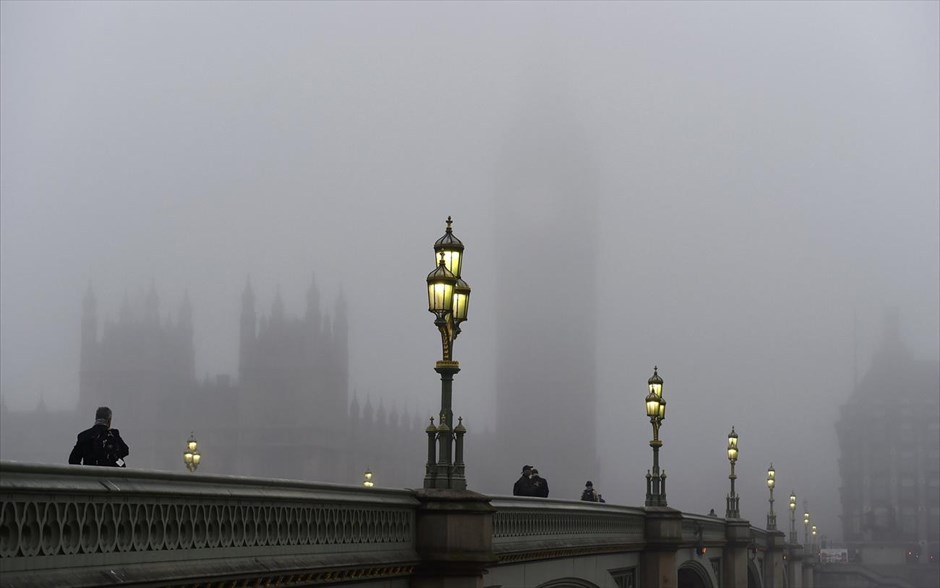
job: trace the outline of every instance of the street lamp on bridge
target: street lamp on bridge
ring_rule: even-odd
[[[647,482],[646,499],[645,506],[667,506],[665,487],[666,475],[664,471],[660,472],[659,461],[659,448],[663,445],[659,437],[659,430],[665,417],[666,400],[662,396],[663,379],[658,375],[658,367],[654,366],[654,373],[648,381],[649,392],[646,398],[646,413],[649,418],[653,429],[653,439],[649,442],[653,452],[653,462],[652,473],[648,470],[646,477]]]
[[[789,544],[797,544],[797,534],[795,526],[795,511],[797,507],[797,498],[795,494],[791,492],[789,499],[790,519],[790,527]]]
[[[438,425],[434,427],[433,418],[426,431],[428,438],[428,456],[424,488],[466,490],[465,466],[463,460],[463,436],[467,432],[461,421],[454,428],[452,405],[452,384],[454,375],[459,372],[459,362],[453,360],[452,355],[454,341],[461,331],[460,326],[467,318],[470,287],[461,277],[464,245],[452,232],[452,219],[448,216],[445,235],[434,243],[436,267],[427,277],[429,311],[436,316],[434,324],[438,327],[442,342],[442,359],[436,362],[435,371],[441,375],[442,389]]]
[[[769,500],[770,507],[767,519],[767,530],[772,531],[776,531],[776,516],[773,509],[773,505],[774,501],[773,494],[775,483],[775,472],[772,462],[767,472],[767,487],[768,485],[770,495]]]
[[[188,440],[186,449],[183,455],[184,462],[187,468],[191,472],[195,472],[199,465],[201,458],[201,456],[197,448],[198,443],[192,431],[189,440]]]
[[[371,469],[367,469],[364,473],[364,478],[362,483],[363,487],[370,488],[374,487],[373,474]]]
[[[803,517],[804,531],[804,544],[807,545],[809,544],[809,532],[810,514],[806,509],[806,502],[804,499],[804,513]]]
[[[726,518],[731,519],[735,519],[740,518],[739,513],[739,498],[735,492],[735,466],[738,456],[738,436],[733,427],[728,437],[727,453],[731,468],[729,477],[730,483],[730,492],[727,498]]]
[[[811,548],[813,553],[815,553],[817,549],[817,526],[812,524],[811,531],[812,535]]]

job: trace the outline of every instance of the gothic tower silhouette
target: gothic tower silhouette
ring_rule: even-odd
[[[81,332],[79,394],[79,406],[91,415],[97,406],[112,406],[115,410],[114,426],[131,433],[129,437],[136,440],[135,459],[159,467],[170,467],[177,452],[172,440],[165,435],[167,424],[177,418],[179,410],[191,399],[196,388],[192,312],[187,294],[181,301],[175,320],[168,314],[161,321],[159,301],[154,283],[146,294],[133,300],[125,294],[118,320],[106,320],[99,336],[96,298],[90,286],[84,297]]]
[[[497,398],[497,436],[504,449],[494,454],[503,455],[501,492],[509,492],[506,481],[525,464],[533,464],[551,481],[552,497],[576,497],[586,479],[597,480],[596,440],[595,339],[596,294],[595,245],[597,191],[592,164],[573,110],[556,83],[542,82],[535,100],[528,102],[515,127],[509,129],[496,186],[496,243],[500,253],[497,272],[498,330],[496,376]]]

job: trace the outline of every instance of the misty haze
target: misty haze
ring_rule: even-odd
[[[940,7],[936,2],[798,3],[1,3],[0,8],[0,453],[3,460],[64,464],[79,432],[93,424],[96,407],[107,404],[130,450],[127,468],[184,471],[183,448],[193,432],[203,457],[198,472],[359,484],[369,468],[377,486],[422,487],[429,423],[441,407],[441,339],[428,308],[426,277],[437,265],[433,247],[453,218],[453,233],[465,244],[463,277],[473,287],[468,317],[454,346],[453,409],[466,427],[466,485],[477,492],[508,496],[523,464],[535,465],[551,485],[551,498],[578,500],[587,479],[613,504],[643,506],[652,430],[643,405],[655,365],[668,403],[659,459],[668,476],[669,506],[693,513],[724,512],[728,485],[727,435],[734,426],[741,451],[735,469],[742,518],[763,526],[768,510],[767,468],[775,466],[781,529],[793,491],[827,541],[892,532],[937,543],[940,521],[936,436],[940,421]],[[912,521],[843,494],[859,447],[867,402],[909,393],[924,420],[927,510]]]

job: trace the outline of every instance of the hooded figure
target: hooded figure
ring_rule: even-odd
[[[548,497],[549,491],[547,480],[541,477],[537,469],[533,468],[531,471],[530,481],[533,489],[533,496],[544,497]]]
[[[581,500],[585,501],[600,502],[605,502],[601,495],[593,489],[593,484],[591,481],[587,481],[584,489],[581,496]]]
[[[521,476],[515,483],[513,489],[513,496],[533,496],[533,486],[531,480],[532,465],[524,465]]]

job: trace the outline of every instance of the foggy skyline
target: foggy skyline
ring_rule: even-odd
[[[0,14],[0,391],[7,410],[30,409],[42,398],[52,408],[72,408],[77,400],[80,300],[91,284],[103,319],[117,316],[125,292],[133,299],[155,284],[165,315],[187,294],[193,306],[197,375],[236,374],[240,293],[250,275],[261,314],[267,314],[278,288],[289,315],[302,315],[306,289],[314,274],[327,312],[342,291],[350,313],[350,394],[431,415],[439,404],[439,383],[432,369],[441,345],[426,305],[424,282],[448,214],[467,248],[464,276],[473,288],[470,315],[454,352],[463,369],[454,382],[454,410],[468,421],[468,479],[473,487],[473,434],[488,429],[495,401],[496,261],[513,253],[496,250],[499,206],[492,198],[514,128],[528,112],[561,103],[586,150],[596,184],[597,368],[599,488],[609,500],[639,505],[651,431],[642,406],[653,364],[659,365],[669,409],[661,434],[670,505],[699,512],[722,511],[728,482],[724,443],[732,424],[741,436],[738,487],[743,515],[760,525],[767,508],[764,474],[771,460],[778,471],[777,513],[791,490],[832,512],[819,528],[837,535],[835,415],[880,339],[884,311],[898,309],[903,340],[922,360],[940,357],[940,78],[938,3],[46,3],[2,2]],[[580,285],[566,280],[566,269],[584,260],[552,259],[556,287],[569,292],[573,304],[556,312],[576,312]],[[536,464],[556,490],[584,480],[560,480],[549,464]],[[534,193],[526,208],[534,216],[546,209]]]

